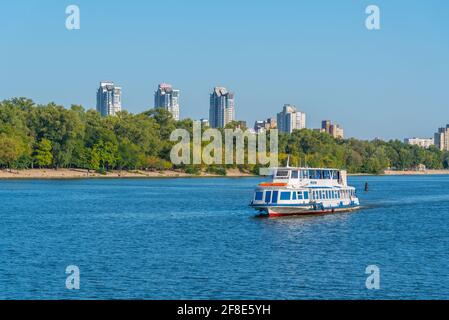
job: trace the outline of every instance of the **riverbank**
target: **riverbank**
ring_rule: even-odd
[[[384,175],[447,175],[449,174],[449,170],[424,170],[420,171],[410,170],[404,170],[400,171],[386,170],[384,173]]]
[[[198,175],[189,174],[181,171],[168,170],[166,171],[144,171],[140,170],[136,171],[117,171],[107,172],[106,174],[102,174],[82,169],[60,169],[56,170],[52,169],[30,169],[26,170],[0,170],[0,179],[74,179],[97,178],[175,178],[198,177],[219,177],[220,175],[205,173]],[[226,177],[249,177],[254,175],[241,172],[237,169],[228,169]]]
[[[224,176],[202,172],[200,175],[189,174],[181,171],[170,170],[162,171],[144,171],[140,170],[136,171],[113,171],[102,174],[94,172],[89,172],[84,169],[60,169],[56,170],[52,169],[30,169],[26,170],[0,170],[0,179],[75,179],[98,178],[177,178],[200,177],[222,177]],[[449,175],[449,170],[432,170],[416,171],[408,170],[400,171],[386,170],[383,175],[391,176],[410,175]],[[228,169],[226,177],[250,177],[254,176],[253,174],[241,172],[237,169]],[[371,174],[349,174],[349,176],[366,176]]]

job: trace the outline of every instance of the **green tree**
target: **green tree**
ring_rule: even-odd
[[[114,167],[117,159],[117,155],[118,149],[117,145],[109,141],[104,143],[101,139],[94,147],[93,149],[96,154],[98,154],[100,162],[100,167],[104,170],[109,170],[109,169]]]
[[[52,145],[50,140],[43,138],[37,145],[35,151],[34,158],[36,162],[39,167],[47,167],[51,165],[53,161],[52,149]]]
[[[126,169],[137,169],[141,163],[142,159],[144,158],[144,154],[140,150],[138,146],[132,143],[127,139],[125,139],[120,142],[118,149],[118,154],[117,163],[119,170]]]
[[[21,156],[24,150],[23,144],[19,139],[15,137],[11,137],[1,133],[0,138],[0,165],[6,166],[8,168],[17,168],[17,162]]]
[[[101,160],[99,152],[94,148],[93,150],[92,148],[88,154],[88,169],[89,171],[92,170],[96,171],[100,169],[100,164]]]

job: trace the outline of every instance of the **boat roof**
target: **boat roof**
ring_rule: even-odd
[[[341,171],[345,169],[327,168],[321,168],[303,167],[277,167],[273,168],[269,168],[272,170],[326,170]]]

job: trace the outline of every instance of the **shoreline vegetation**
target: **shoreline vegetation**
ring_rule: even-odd
[[[232,165],[207,164],[203,162],[194,165],[182,163],[193,161],[193,142],[182,139],[182,154],[184,159],[176,165],[171,162],[171,154],[180,141],[170,141],[171,134],[180,129],[192,136],[193,120],[187,119],[175,122],[169,112],[163,109],[151,109],[138,114],[132,114],[126,111],[120,112],[115,116],[101,117],[97,111],[91,109],[86,111],[82,106],[73,105],[69,108],[52,103],[42,105],[25,98],[15,98],[0,102],[0,178],[49,178],[148,177],[247,176],[258,175],[261,168],[271,166],[260,162],[248,164],[248,139],[230,136],[235,141],[239,140],[245,153],[240,162],[246,164]],[[370,141],[354,139],[340,139],[316,130],[302,129],[287,133],[279,133],[277,153],[280,166],[286,166],[288,156],[292,167],[312,167],[346,169],[349,174],[379,175],[384,174],[446,174],[449,169],[449,152],[432,147],[426,149],[406,144],[398,140],[385,141],[378,139]],[[202,127],[200,144],[203,154],[217,162],[227,159],[223,147],[226,141],[223,129],[219,128],[217,136],[208,141],[204,134],[208,127]],[[235,129],[247,130],[238,122],[230,122],[225,129]],[[271,146],[272,131],[268,130],[266,144]],[[259,156],[270,158],[268,147],[266,152],[261,150]],[[238,159],[233,151],[234,163]],[[219,147],[213,146],[216,141]]]
[[[105,173],[100,173],[93,171],[89,171],[85,169],[35,169],[13,170],[6,169],[0,170],[0,180],[30,179],[45,180],[83,179],[108,179],[131,178],[153,179],[154,178],[192,178],[225,177],[232,178],[259,177],[256,175],[248,172],[246,173],[236,169],[228,169],[226,175],[214,174],[203,172],[196,174],[191,174],[180,171],[171,170],[157,171],[145,171],[141,170],[129,171],[112,171]],[[420,171],[412,170],[403,170],[399,171],[387,170],[383,173],[375,175],[380,176],[401,176],[424,175],[449,175],[449,170],[424,170]],[[348,176],[366,176],[375,174],[359,173],[353,173]]]

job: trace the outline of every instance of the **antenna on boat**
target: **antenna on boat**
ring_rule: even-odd
[[[286,168],[287,166],[287,168],[291,166],[289,166],[290,162],[290,155],[289,153],[287,160]]]

